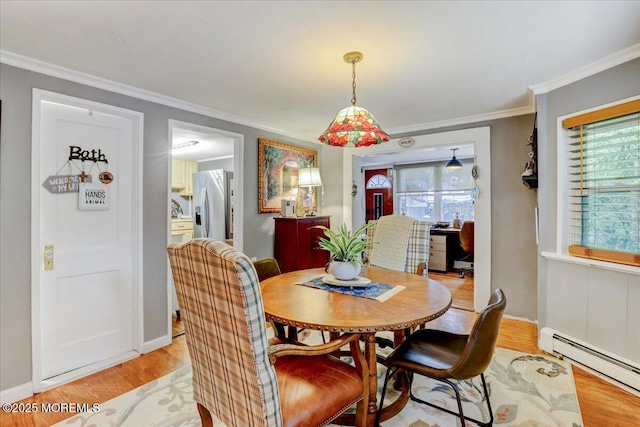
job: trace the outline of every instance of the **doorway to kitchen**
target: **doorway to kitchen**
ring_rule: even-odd
[[[221,241],[242,250],[243,229],[242,224],[242,204],[243,166],[242,162],[243,144],[243,135],[189,123],[169,120],[169,130],[171,149],[168,194],[168,243],[183,243],[197,237],[206,237]],[[167,282],[168,314],[168,330],[172,338],[182,335],[184,331],[181,321],[180,311],[170,267],[167,263],[168,278]]]

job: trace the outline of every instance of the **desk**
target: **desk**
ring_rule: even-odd
[[[361,333],[365,343],[365,357],[369,366],[374,368],[369,370],[369,400],[367,410],[367,426],[373,426],[377,407],[377,379],[375,337],[377,331],[402,331],[412,329],[445,313],[451,305],[451,294],[444,286],[435,281],[413,274],[378,268],[363,269],[361,275],[378,282],[405,286],[406,288],[385,302],[342,294],[294,284],[325,273],[323,269],[312,269],[290,272],[264,280],[261,284],[264,307],[267,319],[286,325],[329,332],[333,334],[346,333]],[[381,420],[385,420],[398,413],[407,402],[408,395],[401,401],[397,401],[384,409]],[[337,422],[346,423],[354,422],[344,418]]]
[[[430,241],[429,270],[433,270],[445,272],[449,271],[453,271],[453,264],[456,259],[460,259],[463,255],[459,237],[460,229],[450,228],[431,228],[430,233]]]

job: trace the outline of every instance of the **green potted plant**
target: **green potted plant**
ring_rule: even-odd
[[[336,232],[324,226],[316,226],[313,228],[320,228],[324,230],[325,237],[320,238],[318,244],[321,248],[331,253],[330,261],[327,272],[337,279],[342,280],[352,280],[358,275],[363,265],[362,258],[362,253],[366,247],[367,241],[366,229],[371,227],[374,223],[370,223],[362,226],[352,233],[347,229],[346,224],[342,224]]]

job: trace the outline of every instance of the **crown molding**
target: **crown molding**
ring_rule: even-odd
[[[239,124],[301,140],[308,141],[307,137],[272,127],[248,118],[192,103],[182,100],[102,78],[45,62],[4,50],[0,50],[0,62],[12,66],[81,84],[113,92],[143,100],[194,113],[217,119],[224,120],[235,124]]]
[[[543,94],[575,82],[608,69],[640,57],[640,43],[615,53],[571,72],[547,82],[536,85],[530,86],[531,91],[536,95]]]
[[[408,133],[455,126],[468,124],[511,117],[535,113],[535,97],[532,91],[528,90],[528,95],[529,101],[527,106],[506,110],[472,116],[463,117],[449,120],[439,121],[407,126],[388,129],[384,130],[392,136]]]
[[[246,126],[310,142],[317,142],[306,136],[292,133],[282,129],[274,128],[263,123],[241,116],[232,114],[171,97],[69,69],[0,49],[0,62],[9,65],[58,78],[163,105]],[[529,87],[529,104],[524,107],[442,121],[430,122],[402,127],[391,128],[386,130],[390,135],[396,135],[433,129],[449,127],[534,113],[536,111],[535,104],[535,95],[543,94],[610,68],[640,57],[640,43],[632,46],[551,81]]]

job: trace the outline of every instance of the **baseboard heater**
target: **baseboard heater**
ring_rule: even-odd
[[[544,351],[551,354],[562,356],[601,374],[609,379],[622,385],[634,394],[640,395],[640,365],[559,332],[545,326],[540,332],[539,347]]]

